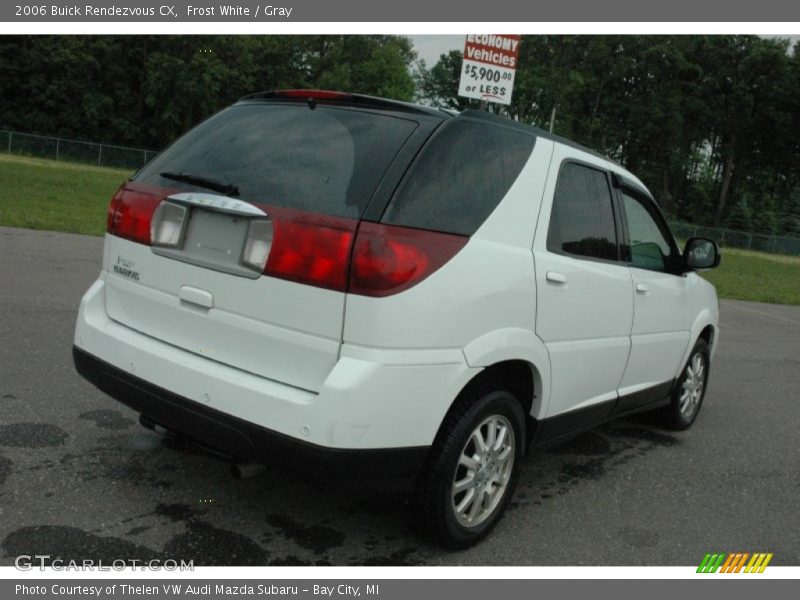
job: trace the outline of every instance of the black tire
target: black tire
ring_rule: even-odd
[[[453,549],[466,548],[480,541],[492,530],[502,516],[514,492],[518,478],[525,445],[525,418],[519,401],[511,392],[498,383],[486,381],[465,390],[447,415],[433,445],[426,465],[419,479],[414,497],[415,524],[423,534],[442,546]],[[462,476],[466,468],[458,464],[462,452],[474,447],[473,432],[489,419],[506,430],[506,447],[511,447],[514,462],[504,469],[508,477],[503,490],[490,502],[483,520],[473,526],[466,526],[458,520],[453,492],[456,475]],[[495,461],[487,460],[485,468],[471,472],[476,480],[488,481],[483,474],[495,467]],[[492,425],[486,423],[481,431],[487,431]],[[514,438],[508,438],[509,424]],[[485,489],[490,489],[493,485],[490,480]],[[496,471],[488,477],[499,477]]]
[[[707,341],[701,338],[697,341],[677,382],[673,391],[670,404],[663,409],[660,414],[660,422],[666,427],[673,430],[686,430],[694,423],[701,409],[708,383],[710,370],[710,355]],[[694,370],[693,367],[698,359],[702,362],[703,368],[702,386],[696,398],[691,404],[691,408],[687,410],[682,399],[690,384],[688,380]]]

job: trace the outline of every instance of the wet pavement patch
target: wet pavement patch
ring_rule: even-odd
[[[274,559],[269,562],[269,566],[313,566],[313,563],[309,561],[300,559],[300,558],[294,555],[287,555],[289,556],[279,557]]]
[[[615,437],[627,438],[651,443],[654,445],[664,447],[671,447],[679,444],[679,440],[675,436],[645,428],[635,427],[618,427],[608,429],[607,433]]]
[[[115,560],[132,561],[145,561],[160,557],[160,553],[146,547],[112,537],[102,537],[74,527],[62,526],[32,526],[21,528],[11,532],[3,539],[0,545],[7,556],[34,555],[49,555],[49,561],[57,559],[65,561],[80,561],[84,559],[98,560],[110,564]]]
[[[180,468],[175,465],[159,466],[158,462],[153,455],[141,453],[132,453],[124,448],[116,446],[100,446],[78,453],[66,453],[57,460],[63,468],[72,470],[76,476],[85,482],[101,479],[132,482],[138,485],[144,484],[161,489],[167,489],[173,485],[171,474]]]
[[[257,543],[244,535],[231,531],[217,528],[206,522],[197,519],[198,511],[185,504],[177,503],[173,504],[158,504],[153,514],[157,516],[165,517],[174,522],[185,522],[186,531],[173,537],[164,547],[164,555],[177,559],[192,560],[196,566],[202,565],[213,566],[246,566],[263,565],[267,563],[268,553]],[[138,533],[135,527],[130,533]]]
[[[424,561],[415,558],[414,554],[418,551],[414,548],[405,548],[386,555],[375,555],[368,557],[364,560],[355,561],[350,565],[379,566],[416,566],[424,564]]]
[[[187,505],[178,503],[173,504],[158,504],[154,512],[155,515],[166,517],[175,522],[184,521],[188,521],[194,518],[196,511]]]
[[[318,556],[331,549],[342,546],[345,539],[345,533],[324,525],[318,525],[306,526],[285,515],[273,514],[267,518],[267,522],[285,537],[292,540],[298,545],[313,552]]]
[[[607,439],[595,432],[587,432],[569,441],[549,449],[548,452],[552,454],[565,455],[596,456],[606,454],[611,451],[611,446]]]
[[[596,479],[605,474],[605,458],[595,458],[581,463],[566,463],[562,466],[559,481],[564,482],[575,482],[579,480]]]
[[[402,512],[406,499],[403,494],[391,493],[373,492],[366,496],[353,499],[352,504],[359,513],[367,513],[377,515],[384,515],[388,517],[394,517]]]
[[[547,449],[541,456],[541,460],[533,467],[537,472],[528,477],[523,475],[522,480],[532,482],[528,485],[522,485],[509,506],[511,510],[528,505],[536,505],[567,493],[582,482],[600,480],[611,470],[659,448],[672,447],[680,444],[680,440],[674,436],[646,427],[623,423],[603,426],[599,429],[582,434],[562,444]],[[627,531],[619,535],[628,534],[628,539],[644,544],[646,539],[640,535]]]
[[[78,416],[82,419],[94,422],[96,426],[104,429],[115,430],[121,430],[129,428],[135,425],[135,421],[123,416],[120,412],[112,410],[95,410],[82,413]]]
[[[4,457],[0,456],[0,487],[4,484],[9,474],[11,473],[11,469],[13,464],[11,460]]]
[[[187,532],[174,536],[164,547],[164,555],[178,560],[182,559],[194,561],[195,566],[250,566],[263,565],[267,563],[268,554],[264,549],[251,539],[238,533],[217,528],[205,522],[192,521],[187,524]]]
[[[28,448],[33,448],[54,447],[64,444],[65,440],[69,437],[67,433],[57,426],[49,424],[29,423],[14,423],[0,426],[0,446],[6,446]]]
[[[125,533],[125,535],[130,536],[138,535],[147,531],[151,529],[151,527],[149,526],[136,526],[131,529]]]

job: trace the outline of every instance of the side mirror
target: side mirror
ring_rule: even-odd
[[[717,267],[720,264],[721,256],[717,243],[711,239],[695,237],[688,240],[685,246],[683,254],[683,259],[684,267],[688,270],[708,269]]]

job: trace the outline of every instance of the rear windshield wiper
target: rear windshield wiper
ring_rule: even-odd
[[[239,189],[236,185],[193,174],[182,172],[161,172],[160,176],[164,178],[187,183],[226,194],[227,196],[239,197]]]

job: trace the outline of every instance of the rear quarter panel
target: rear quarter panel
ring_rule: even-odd
[[[534,264],[531,248],[553,147],[553,142],[539,138],[527,163],[503,200],[460,252],[439,270],[415,286],[401,293],[383,298],[371,298],[349,294],[346,301],[343,343],[390,349],[464,349],[472,345],[468,358],[470,364],[485,366],[489,360],[528,359],[535,355],[515,356],[502,332],[513,331],[515,339],[529,338],[536,341],[535,318],[536,314]]]

